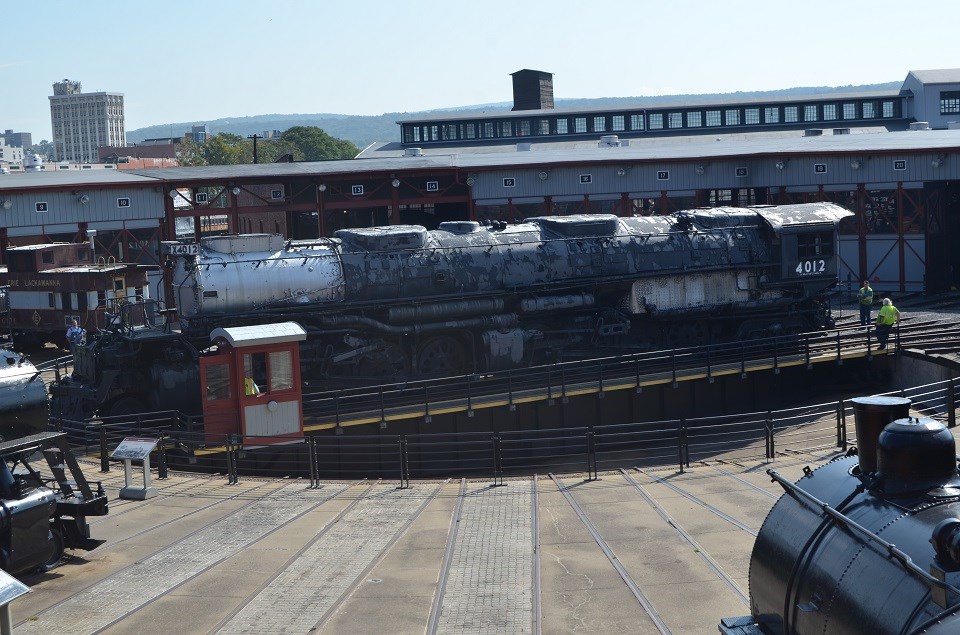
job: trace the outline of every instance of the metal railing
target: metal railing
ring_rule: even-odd
[[[77,422],[61,421],[72,442],[99,456],[102,471],[110,471],[110,452],[127,436],[148,436],[159,439],[156,463],[163,479],[170,464],[200,471],[225,473],[229,484],[237,483],[241,475],[303,477],[318,487],[322,478],[380,477],[408,486],[412,479],[427,479],[459,475],[487,475],[497,483],[507,476],[549,471],[587,474],[587,478],[596,478],[599,472],[626,466],[677,466],[682,473],[693,462],[712,460],[771,460],[788,453],[810,452],[827,454],[846,451],[857,439],[851,430],[853,406],[848,400],[759,412],[598,426],[591,423],[560,428],[512,431],[377,435],[318,434],[259,437],[203,433],[198,422],[173,411]],[[956,424],[956,379],[952,379],[885,394],[911,398],[913,412],[943,421],[950,428]]]

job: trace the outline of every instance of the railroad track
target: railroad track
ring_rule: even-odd
[[[906,316],[891,336],[891,347],[885,351],[879,350],[874,327],[861,327],[855,315],[842,319],[835,329],[822,332],[784,336],[773,339],[588,360],[504,372],[309,394],[304,396],[305,427],[309,430],[319,430],[345,424],[358,425],[431,416],[435,413],[461,411],[562,399],[573,396],[617,390],[641,389],[646,386],[739,373],[744,376],[751,369],[761,370],[893,354],[895,348],[916,350],[926,354],[946,356],[960,354],[960,321],[948,317],[929,317],[919,314]]]

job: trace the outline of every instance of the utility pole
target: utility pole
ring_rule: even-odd
[[[255,132],[254,134],[248,135],[247,139],[248,138],[253,140],[253,163],[256,164],[258,163],[257,139],[265,137],[258,135]]]

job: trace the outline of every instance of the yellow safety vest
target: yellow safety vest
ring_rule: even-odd
[[[885,305],[881,307],[878,315],[879,323],[887,325],[892,325],[896,322],[899,311],[892,305]]]

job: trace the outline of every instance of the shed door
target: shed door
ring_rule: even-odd
[[[239,392],[234,380],[235,374],[231,368],[232,356],[226,355],[200,358],[201,382],[201,389],[203,397],[202,409],[204,417],[205,442],[209,445],[222,445],[226,440],[226,434],[240,434],[239,405]]]

